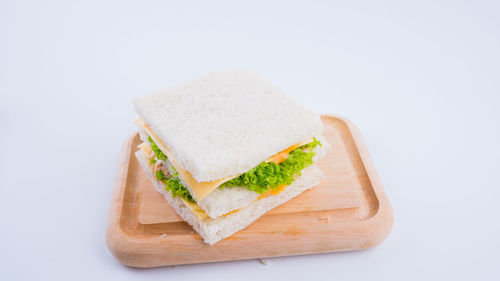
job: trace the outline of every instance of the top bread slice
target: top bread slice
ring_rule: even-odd
[[[246,172],[271,156],[297,143],[303,142],[322,134],[323,127],[319,116],[294,101],[280,90],[256,75],[245,71],[210,73],[197,79],[184,83],[161,92],[135,99],[134,104],[139,115],[152,130],[172,152],[178,165],[189,172],[197,182],[206,182],[241,174]]]

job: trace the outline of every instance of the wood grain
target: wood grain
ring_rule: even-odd
[[[346,119],[334,116],[321,116],[325,126],[325,136],[333,149],[319,164],[325,176],[320,185],[277,208],[269,212],[245,229],[212,246],[205,245],[201,239],[173,210],[155,190],[140,168],[133,154],[139,141],[137,134],[132,135],[123,148],[108,220],[106,240],[110,250],[117,259],[127,265],[137,267],[146,267],[243,259],[352,250],[367,248],[380,243],[389,233],[393,223],[392,211],[376,173],[356,128]]]

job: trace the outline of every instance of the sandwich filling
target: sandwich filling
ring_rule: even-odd
[[[296,175],[300,176],[300,172],[309,165],[313,164],[313,158],[315,155],[314,148],[322,144],[313,137],[313,141],[295,148],[288,153],[288,149],[270,158],[274,161],[267,160],[251,170],[220,185],[221,188],[238,186],[243,187],[260,194],[270,194],[274,190],[281,190],[286,186],[292,183]],[[188,190],[183,184],[177,171],[167,157],[156,144],[150,136],[148,138],[149,145],[145,143],[141,144],[141,148],[145,150],[146,154],[151,157],[149,161],[154,168],[154,172],[157,179],[165,183],[167,191],[171,192],[174,197],[179,196],[188,202],[194,203],[195,201]],[[281,161],[276,161],[277,157]],[[286,156],[282,155],[286,152]]]

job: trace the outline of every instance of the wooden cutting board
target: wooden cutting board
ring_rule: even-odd
[[[390,205],[358,131],[353,124],[343,118],[335,116],[322,116],[325,129],[324,134],[332,149],[325,158],[318,163],[325,176],[319,185],[266,214],[245,229],[212,246],[204,244],[200,236],[186,223],[182,220],[155,189],[141,169],[134,155],[140,141],[137,133],[132,135],[125,143],[122,152],[107,225],[106,241],[111,252],[121,263],[135,267],[150,267],[244,259],[356,250],[375,246],[384,240],[392,228],[393,217]]]

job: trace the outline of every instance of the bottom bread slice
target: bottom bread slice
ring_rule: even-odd
[[[243,229],[270,210],[279,206],[309,189],[319,184],[319,181],[322,174],[321,170],[314,164],[304,169],[291,185],[287,186],[283,191],[276,195],[269,196],[255,201],[243,208],[231,213],[215,218],[208,217],[201,219],[192,211],[180,197],[173,197],[170,192],[166,191],[165,185],[154,177],[149,165],[147,157],[143,151],[139,150],[135,154],[138,161],[145,173],[156,189],[185,221],[192,226],[197,233],[202,237],[205,243],[212,245],[225,238]]]

